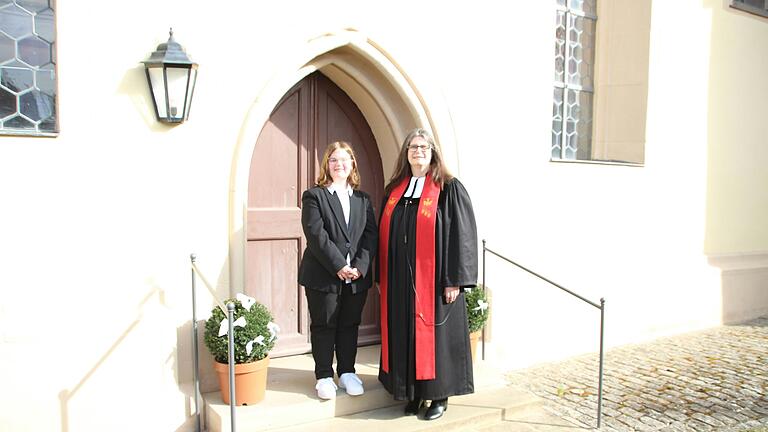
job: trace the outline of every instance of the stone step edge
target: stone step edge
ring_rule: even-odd
[[[380,432],[383,428],[394,429],[401,432],[437,430],[444,431],[462,429],[469,426],[478,427],[491,425],[509,418],[516,413],[524,413],[540,407],[542,403],[542,399],[524,390],[513,387],[490,389],[473,394],[449,398],[449,408],[441,419],[430,421],[422,421],[423,409],[419,417],[403,415],[404,402],[397,402],[393,405],[325,419],[302,422],[287,426],[265,429],[280,432],[290,432],[308,430],[320,432],[325,431],[355,430],[357,432],[373,431]]]
[[[321,421],[343,415],[349,415],[398,404],[383,387],[366,390],[364,395],[353,397],[346,394],[341,390],[334,400],[322,401],[314,397],[308,397],[301,402],[280,404],[272,403],[267,404],[263,403],[251,406],[240,406],[236,408],[237,424],[239,430],[242,424],[248,430],[268,430],[292,425],[301,422]],[[228,431],[230,424],[230,407],[221,400],[220,392],[204,393],[206,416],[206,423],[210,432]]]
[[[254,430],[268,430],[280,427],[287,427],[297,423],[297,413],[301,414],[301,422],[318,421],[382,408],[403,403],[394,400],[390,394],[376,381],[367,375],[361,375],[365,381],[366,392],[363,396],[352,397],[339,390],[336,400],[320,401],[310,392],[305,396],[287,395],[278,391],[267,389],[266,400],[256,405],[238,407],[236,412],[238,428],[242,425]],[[230,407],[224,404],[218,391],[203,394],[205,417],[205,424],[210,432],[218,432],[228,430],[230,425]],[[507,383],[499,372],[487,366],[477,365],[475,393],[506,387]]]

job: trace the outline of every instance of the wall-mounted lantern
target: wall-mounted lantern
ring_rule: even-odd
[[[157,48],[144,63],[157,119],[162,122],[174,124],[181,123],[188,119],[197,75],[197,64],[191,61],[180,44],[174,40],[172,28],[168,41],[157,46]]]

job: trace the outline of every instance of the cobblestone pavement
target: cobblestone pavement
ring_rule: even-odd
[[[603,409],[602,431],[743,431],[768,427],[768,316],[742,324],[725,326],[661,339],[648,343],[619,347],[607,351],[604,360]],[[546,400],[544,410],[563,419],[585,427],[595,427],[597,414],[598,355],[589,355],[509,373],[509,383],[524,387]]]

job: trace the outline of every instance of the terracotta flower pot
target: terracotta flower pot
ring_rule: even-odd
[[[470,333],[470,342],[471,354],[473,362],[477,359],[477,354],[476,356],[478,342],[481,337],[482,332],[481,331],[478,331]]]
[[[265,393],[267,381],[267,374],[269,362],[269,357],[265,357],[264,359],[249,363],[235,365],[235,396],[237,405],[253,405],[263,400]],[[224,403],[230,404],[229,391],[229,377],[228,364],[216,362],[214,362],[214,367],[217,373],[219,379],[221,395]]]

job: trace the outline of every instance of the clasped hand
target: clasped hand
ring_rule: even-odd
[[[358,269],[350,267],[348,264],[341,269],[337,272],[337,276],[338,276],[340,280],[355,280],[361,277],[361,275]]]

